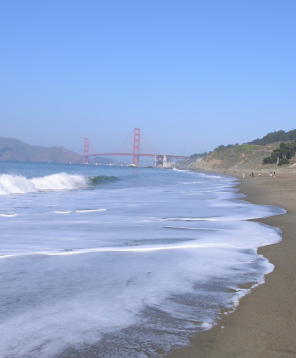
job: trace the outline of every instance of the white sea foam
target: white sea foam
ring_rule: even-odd
[[[205,228],[199,228],[187,227],[183,227],[169,226],[165,226],[165,228],[172,229],[186,230],[190,230],[205,231],[218,231],[217,229]]]
[[[171,221],[214,221],[217,219],[211,218],[166,218],[162,220]]]
[[[155,221],[153,222],[171,221],[183,221],[192,222],[197,221],[195,222],[202,221],[215,221],[218,219],[210,218],[181,218],[175,217],[177,218],[150,218],[142,221],[144,222],[148,222]]]
[[[59,214],[68,214],[72,212],[77,213],[82,213],[93,212],[97,212],[106,211],[106,209],[81,209],[81,210],[65,211],[54,211],[54,213]]]
[[[73,212],[79,213],[94,212],[104,211],[107,209],[82,209],[80,210],[76,210]]]
[[[1,259],[12,257],[39,255],[58,256],[75,255],[91,253],[104,253],[113,252],[140,253],[157,251],[172,250],[197,249],[237,249],[242,247],[236,247],[229,244],[213,243],[205,244],[201,244],[191,243],[189,244],[171,245],[159,246],[161,245],[153,246],[127,247],[108,247],[100,248],[78,249],[69,249],[58,251],[43,251],[31,252],[24,254],[4,255],[0,256],[0,260]]]
[[[54,174],[42,177],[37,177],[30,179],[25,178],[27,177],[5,174],[0,175],[0,196],[13,194],[17,194],[32,193],[41,191],[64,190],[71,190],[87,186],[88,184],[87,178],[81,175],[72,175],[64,173],[60,173],[58,174]]]
[[[17,214],[0,214],[1,217],[13,217],[17,216]]]
[[[80,175],[65,174],[65,183],[61,185],[61,174],[49,175],[52,166],[36,166],[38,173],[44,173],[42,178],[29,179],[6,175],[9,180],[0,203],[0,210],[3,215],[17,214],[17,219],[1,217],[0,254],[0,285],[5,307],[0,313],[0,330],[3,334],[0,346],[0,356],[7,358],[57,358],[59,353],[68,350],[62,356],[89,356],[88,346],[93,344],[101,356],[131,358],[152,356],[160,357],[159,352],[169,353],[170,348],[187,344],[192,333],[212,328],[222,307],[234,309],[243,295],[250,291],[238,287],[251,282],[257,285],[264,282],[264,275],[273,270],[273,266],[262,256],[257,254],[257,247],[280,241],[279,230],[254,222],[247,222],[245,218],[262,217],[284,212],[278,208],[257,206],[236,200],[233,180],[184,172],[139,170],[130,177],[130,169],[80,166],[75,169]],[[115,182],[106,181],[96,190],[97,183],[91,183],[87,176],[99,179],[115,175],[121,179]],[[10,195],[18,190],[26,193],[50,190],[50,195]],[[67,190],[91,185],[93,190]],[[37,174],[32,170],[30,178]],[[203,195],[189,196],[198,192]],[[163,190],[169,186],[170,193]],[[80,347],[84,352],[75,352]]]
[[[60,214],[67,214],[72,212],[70,211],[54,211],[55,213]]]

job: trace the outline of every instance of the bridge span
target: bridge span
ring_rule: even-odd
[[[149,148],[155,152],[150,154],[148,153],[140,153],[140,128],[134,128],[133,139],[133,152],[131,153],[112,152],[89,154],[89,138],[85,138],[84,143],[84,150],[83,163],[88,164],[88,157],[109,156],[132,156],[133,160],[133,165],[139,166],[139,157],[155,157],[155,167],[167,167],[172,164],[174,159],[180,160],[185,159],[190,157],[181,155],[174,155],[170,154],[168,155],[164,154],[160,154],[154,149]]]

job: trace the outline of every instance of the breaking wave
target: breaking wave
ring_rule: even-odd
[[[54,174],[42,177],[33,178],[29,179],[23,176],[4,174],[0,175],[0,196],[14,194],[35,193],[33,192],[47,191],[70,190],[78,189],[116,181],[118,178],[114,176],[105,176],[85,177],[81,175],[72,175],[64,173],[60,173],[58,174]]]
[[[42,177],[34,178],[29,179],[23,176],[20,176],[4,174],[0,176],[0,195],[20,194],[27,193],[32,193],[41,191],[64,190],[71,190],[88,186],[88,178],[84,177],[80,175],[71,175],[64,173],[60,173],[58,174],[54,174]]]

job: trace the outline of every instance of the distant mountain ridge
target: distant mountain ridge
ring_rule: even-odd
[[[29,145],[17,139],[8,138],[0,137],[0,161],[17,161],[40,162],[67,163],[83,163],[83,157],[76,153],[72,151],[66,149],[62,147],[47,147],[35,146]]]

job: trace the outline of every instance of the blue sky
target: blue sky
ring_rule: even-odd
[[[183,1],[167,0],[150,1],[108,0],[104,1],[54,0],[32,1],[0,1],[1,20],[0,29],[0,74],[1,78],[0,99],[1,136],[21,139],[29,144],[49,146],[63,146],[81,153],[84,137],[89,137],[91,144],[100,151],[111,151],[121,143],[134,127],[139,127],[159,152],[185,155],[212,150],[220,144],[247,142],[279,129],[290,130],[296,128],[295,87],[296,1],[277,0],[235,1],[225,0]]]

